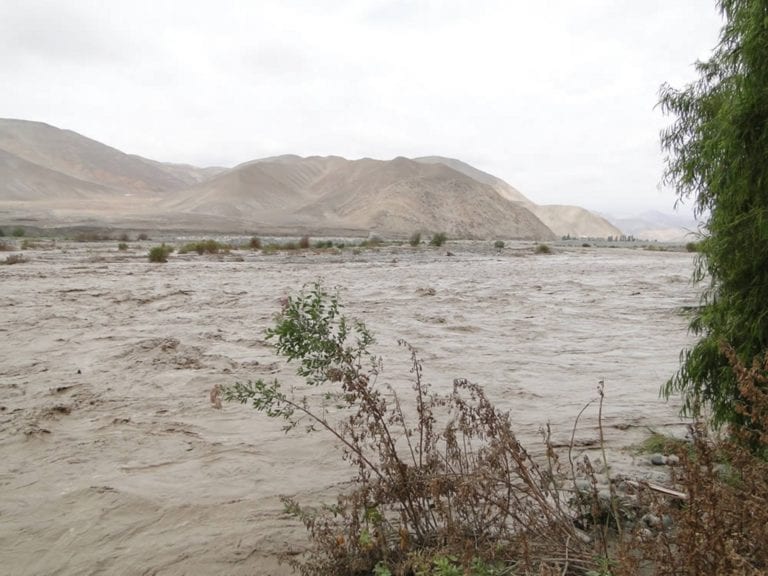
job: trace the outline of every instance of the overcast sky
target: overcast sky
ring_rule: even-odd
[[[128,152],[164,161],[231,166],[255,158],[287,153],[387,159],[397,156],[441,155],[455,157],[504,179],[537,203],[568,203],[619,215],[651,209],[671,212],[675,194],[658,188],[664,161],[657,142],[660,129],[669,122],[654,107],[663,81],[679,87],[695,78],[694,61],[708,57],[717,40],[721,20],[713,0],[179,0],[0,0],[0,116],[48,122],[80,133]]]

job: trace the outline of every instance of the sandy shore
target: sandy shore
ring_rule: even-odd
[[[385,358],[384,378],[398,389],[407,390],[408,355],[395,344],[402,336],[421,351],[428,381],[446,391],[455,376],[485,384],[489,396],[510,411],[521,436],[535,446],[540,426],[551,422],[556,440],[567,441],[575,416],[603,379],[606,385],[605,425],[618,467],[640,465],[620,449],[643,437],[648,428],[680,430],[676,404],[658,400],[659,385],[676,370],[680,349],[687,343],[686,320],[678,309],[696,302],[689,281],[693,261],[690,254],[621,249],[563,249],[551,256],[534,256],[529,245],[497,253],[483,244],[450,245],[449,250],[397,248],[342,254],[236,252],[228,256],[175,255],[167,265],[146,262],[147,243],[119,253],[116,242],[83,244],[59,243],[53,249],[25,251],[29,263],[0,267],[0,459],[0,564],[4,573],[16,575],[91,574],[288,574],[276,561],[277,554],[305,543],[304,531],[282,513],[280,494],[297,495],[303,503],[328,499],[348,474],[325,436],[283,435],[279,425],[238,404],[213,410],[207,397],[213,385],[275,374],[296,382],[265,344],[263,334],[284,295],[317,278],[339,287],[350,314],[363,318],[378,337],[377,349]],[[588,441],[596,436],[596,410],[587,410],[576,437]]]

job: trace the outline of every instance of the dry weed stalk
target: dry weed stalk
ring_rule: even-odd
[[[533,574],[549,564],[561,571],[584,570],[593,563],[592,543],[573,525],[571,509],[563,496],[561,470],[551,449],[547,466],[540,467],[516,438],[508,415],[491,404],[481,387],[463,379],[455,380],[450,395],[433,394],[423,377],[421,361],[410,344],[399,342],[410,353],[414,414],[410,419],[393,388],[376,384],[382,361],[368,350],[374,339],[365,326],[341,315],[338,299],[316,284],[287,300],[267,337],[274,340],[277,352],[297,363],[297,373],[311,385],[324,388],[324,402],[318,407],[307,397],[285,393],[278,382],[257,381],[221,387],[223,398],[252,404],[258,410],[285,421],[286,431],[302,424],[307,431],[324,430],[340,442],[344,458],[357,470],[349,492],[340,496],[335,506],[307,510],[291,499],[285,499],[286,509],[303,520],[315,545],[302,561],[289,561],[304,575],[327,574],[348,575],[369,573],[382,562],[396,574],[414,573],[425,560],[444,553],[466,568],[474,562],[514,564],[520,572]]]
[[[286,510],[303,521],[313,545],[303,556],[286,559],[302,576],[333,575],[499,576],[503,574],[533,575],[642,576],[756,575],[768,572],[768,462],[768,435],[768,356],[748,369],[729,351],[740,392],[737,408],[753,426],[732,430],[729,439],[714,442],[700,423],[692,427],[693,445],[679,454],[680,463],[671,480],[688,496],[682,501],[641,489],[631,511],[624,509],[608,471],[602,425],[603,386],[598,387],[600,442],[610,498],[607,504],[598,492],[598,475],[587,457],[575,465],[570,444],[568,472],[562,469],[545,428],[546,460],[539,464],[516,438],[508,414],[497,409],[479,386],[461,378],[454,381],[451,393],[443,396],[429,390],[416,350],[403,341],[399,342],[410,354],[413,399],[409,411],[391,386],[377,384],[383,362],[368,350],[374,339],[364,324],[343,317],[337,297],[316,284],[285,300],[274,327],[266,333],[278,353],[294,363],[308,385],[323,390],[322,402],[284,390],[278,382],[255,381],[214,388],[210,401],[218,407],[221,398],[250,404],[270,417],[284,420],[286,432],[302,425],[306,432],[323,431],[335,438],[355,472],[348,492],[340,495],[333,506],[305,507],[289,497],[284,499]],[[569,498],[566,484],[576,484],[579,470],[591,487]]]
[[[745,575],[755,576],[768,574],[768,463],[765,458],[768,453],[768,395],[766,391],[768,380],[768,356],[755,359],[751,367],[745,366],[730,347],[723,347],[738,381],[739,397],[735,400],[736,410],[745,417],[746,426],[732,427],[724,439],[713,439],[704,424],[698,422],[691,427],[692,447],[679,453],[681,461],[677,474],[678,485],[687,495],[687,500],[678,506],[668,502],[661,502],[660,513],[668,515],[672,528],[645,540],[645,552],[659,576],[695,576],[705,574],[728,576]]]

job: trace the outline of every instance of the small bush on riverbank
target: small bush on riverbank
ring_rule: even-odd
[[[537,244],[534,251],[536,254],[540,254],[547,255],[554,253],[553,252],[550,246],[546,244]]]
[[[221,243],[212,239],[206,239],[201,241],[191,242],[183,245],[178,251],[179,254],[186,254],[190,252],[195,252],[199,255],[208,254],[217,254],[220,252],[229,252],[231,247],[229,245]]]
[[[676,452],[677,459],[666,459],[670,473],[669,486],[612,477],[604,449],[601,383],[598,424],[601,473],[586,456],[574,462],[569,446],[567,466],[563,466],[544,428],[544,456],[534,459],[516,437],[508,413],[496,408],[479,385],[457,378],[448,394],[433,393],[423,376],[421,359],[405,341],[400,343],[410,358],[412,379],[408,401],[389,386],[377,384],[384,362],[370,351],[375,339],[362,322],[346,318],[336,295],[315,284],[288,298],[267,337],[315,392],[303,394],[276,381],[256,380],[213,389],[210,398],[216,406],[222,398],[246,403],[283,424],[284,431],[327,432],[342,447],[342,456],[354,469],[352,481],[333,505],[312,507],[284,497],[285,511],[305,523],[313,546],[302,556],[291,555],[287,560],[302,576],[421,575],[470,575],[693,576],[703,574],[765,574],[768,569],[768,415],[768,355],[747,368],[730,350],[726,350],[740,385],[735,408],[756,426],[734,430],[726,440],[712,440],[701,423],[691,426],[692,442],[671,441],[660,435],[650,437],[646,449]]]
[[[429,244],[432,246],[439,247],[444,245],[447,240],[447,236],[444,232],[440,232],[434,234],[431,239]]]
[[[549,564],[564,563],[587,570],[595,553],[572,520],[571,509],[563,492],[557,459],[552,451],[544,467],[534,460],[516,438],[508,414],[492,405],[481,387],[464,379],[455,380],[450,394],[435,394],[423,378],[420,358],[406,342],[399,343],[410,357],[413,398],[403,402],[392,388],[375,384],[383,362],[369,350],[375,339],[363,323],[343,317],[337,297],[316,284],[287,299],[274,327],[266,333],[278,353],[297,365],[297,374],[322,392],[320,404],[283,388],[279,382],[258,380],[214,389],[212,397],[252,404],[254,408],[284,423],[284,429],[323,430],[338,441],[355,472],[351,490],[341,495],[333,508],[312,509],[286,497],[286,510],[305,524],[315,545],[304,559],[290,561],[303,575],[357,575],[379,570],[378,574],[441,573],[424,571],[442,565],[460,575],[472,565],[491,567],[514,557],[520,567],[531,572]]]
[[[148,256],[149,261],[155,263],[166,263],[168,260],[168,256],[174,251],[173,247],[167,245],[163,243],[161,245],[152,247],[149,251]]]

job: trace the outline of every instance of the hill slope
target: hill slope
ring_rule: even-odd
[[[281,156],[249,162],[167,199],[160,206],[170,213],[212,215],[248,221],[251,226],[261,225],[355,230],[365,233],[372,231],[384,234],[409,234],[415,231],[442,231],[454,237],[475,238],[503,237],[508,238],[553,239],[553,233],[525,208],[501,197],[494,189],[442,164],[428,164],[402,158],[386,161],[367,159],[352,161],[335,156],[316,157]]]
[[[533,206],[532,202],[519,191],[503,180],[488,173],[482,171],[460,160],[456,159],[439,156],[426,156],[413,159],[418,162],[435,164],[440,163],[445,165],[472,178],[477,181],[491,186],[503,197],[514,202],[519,202],[528,207]]]
[[[183,177],[177,168],[166,168],[163,164],[150,161],[135,155],[130,155],[69,130],[63,130],[44,123],[12,119],[0,119],[0,149],[34,164],[79,180],[135,194],[149,194],[181,189],[195,181],[189,177]]]
[[[602,217],[578,206],[558,205],[538,205],[530,209],[558,236],[568,236],[578,238],[592,237],[597,238],[617,237],[621,235],[621,230]]]
[[[598,215],[576,206],[558,205],[538,205],[534,203],[517,190],[502,179],[477,169],[459,160],[438,156],[428,156],[414,159],[419,162],[436,163],[441,163],[467,175],[476,180],[492,186],[502,196],[514,202],[519,202],[533,213],[559,237],[567,235],[574,237],[605,237],[621,235],[621,231],[605,219]]]
[[[93,224],[228,231],[247,230],[337,232],[408,235],[414,232],[444,232],[455,238],[515,238],[549,240],[564,233],[550,213],[558,208],[536,206],[506,182],[456,159],[430,156],[412,160],[400,157],[389,161],[365,159],[351,161],[337,156],[303,158],[289,155],[254,160],[230,169],[164,163],[128,154],[74,132],[38,122],[0,118],[0,213],[6,221],[15,218],[37,219],[44,225],[57,226],[56,218],[65,214],[69,226],[79,220]],[[590,214],[578,209],[557,213],[577,213],[583,221]],[[600,235],[591,230],[584,235]]]
[[[0,201],[27,202],[57,201],[66,200],[82,200],[114,196],[119,192],[94,183],[81,180],[33,163],[4,150],[0,149]]]

